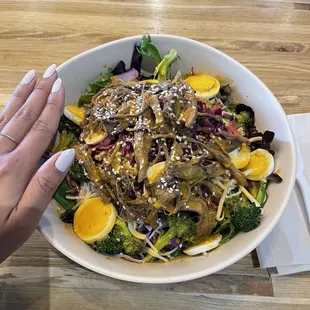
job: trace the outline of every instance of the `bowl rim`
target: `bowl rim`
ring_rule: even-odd
[[[239,252],[215,266],[211,268],[186,274],[182,274],[174,276],[153,278],[149,278],[146,276],[139,276],[125,275],[116,271],[111,270],[107,267],[103,272],[103,270],[86,261],[73,253],[68,253],[65,248],[56,240],[48,236],[43,230],[44,226],[40,222],[38,229],[45,238],[58,250],[63,254],[75,262],[84,267],[97,273],[110,277],[121,280],[139,283],[149,283],[158,284],[188,281],[203,277],[219,271],[233,264],[247,255],[259,245],[269,234],[278,222],[288,204],[295,182],[296,174],[296,149],[295,142],[292,130],[286,114],[283,108],[269,88],[253,73],[243,65],[230,56],[219,50],[213,47],[198,41],[186,37],[163,34],[151,34],[151,38],[166,39],[177,39],[192,44],[200,45],[207,49],[219,54],[239,67],[239,69],[249,74],[251,78],[261,85],[272,98],[280,109],[282,116],[289,130],[289,140],[291,141],[292,155],[292,176],[289,182],[284,201],[281,207],[273,221],[265,230],[254,239],[255,242],[250,243],[244,247]],[[74,56],[57,67],[57,71],[61,71],[62,68],[81,57],[108,46],[128,41],[137,41],[141,39],[142,35],[135,35],[108,42],[85,51],[75,56]]]

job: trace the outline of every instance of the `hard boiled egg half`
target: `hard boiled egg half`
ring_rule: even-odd
[[[90,244],[96,241],[101,240],[109,234],[112,229],[114,225],[116,220],[117,212],[113,204],[109,202],[104,202],[100,197],[96,197],[87,200],[83,202],[74,215],[73,226],[74,231],[80,239],[81,239],[85,242]]]
[[[237,169],[241,169],[245,167],[249,163],[250,159],[250,150],[246,144],[244,142],[239,150],[239,148],[229,153],[229,154],[231,161]]]
[[[244,168],[243,171],[247,171],[246,178],[250,180],[257,181],[264,179],[271,174],[274,170],[274,159],[271,153],[264,149],[256,149],[256,150],[250,153],[250,159],[248,163]]]
[[[70,120],[76,124],[80,126],[84,123],[86,117],[84,109],[74,105],[69,105],[64,107],[64,115]]]
[[[218,80],[211,76],[209,76],[205,74],[201,74],[197,75],[193,75],[186,78],[185,81],[188,84],[194,89],[196,93],[196,97],[204,100],[212,98],[216,96],[219,92],[220,88],[220,84]]]
[[[203,239],[198,243],[184,250],[184,253],[191,256],[197,255],[211,250],[217,247],[219,244],[222,238],[222,235],[220,234],[213,234],[215,235],[208,236],[208,237]]]

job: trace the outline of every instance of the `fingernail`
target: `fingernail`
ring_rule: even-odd
[[[51,66],[47,68],[43,75],[43,78],[49,78],[55,73],[56,69],[56,64],[52,64]]]
[[[22,85],[26,85],[30,84],[30,82],[34,79],[35,75],[35,70],[33,69],[29,71],[23,78],[20,83]]]
[[[61,172],[63,173],[64,172],[70,167],[75,157],[75,150],[73,149],[69,149],[65,151],[61,153],[61,154],[58,158],[55,164],[56,169]]]
[[[60,89],[62,85],[62,79],[60,78],[58,78],[54,83],[52,87],[52,88],[51,92],[53,93],[57,93]]]

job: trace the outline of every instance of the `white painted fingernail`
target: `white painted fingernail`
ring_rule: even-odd
[[[26,85],[30,84],[32,80],[33,80],[36,74],[35,75],[35,70],[33,69],[29,71],[23,78],[20,83],[22,85]]]
[[[51,92],[53,93],[57,93],[60,89],[62,85],[62,79],[60,78],[58,78],[54,83],[52,87],[52,88]]]
[[[56,169],[61,172],[63,173],[64,172],[70,167],[75,157],[75,150],[73,149],[69,149],[65,151],[61,153],[61,154],[58,158],[55,164]]]
[[[43,75],[43,78],[49,78],[55,73],[56,69],[56,64],[52,64],[51,66],[47,68]]]

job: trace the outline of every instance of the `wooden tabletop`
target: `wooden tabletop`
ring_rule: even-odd
[[[34,68],[41,74],[51,63],[60,64],[78,53],[109,41],[136,34],[151,33],[164,33],[185,36],[208,44],[220,49],[246,66],[262,79],[277,97],[288,114],[293,113],[310,112],[310,1],[294,0],[150,0],[143,1],[125,0],[40,0],[0,0],[0,108],[4,106],[15,86],[27,70]],[[0,309],[162,309],[310,309],[310,273],[291,276],[270,278],[267,270],[254,268],[251,254],[232,266],[213,275],[189,282],[165,285],[144,285],[122,282],[93,273],[69,260],[48,244],[37,231],[25,245],[0,266]]]

